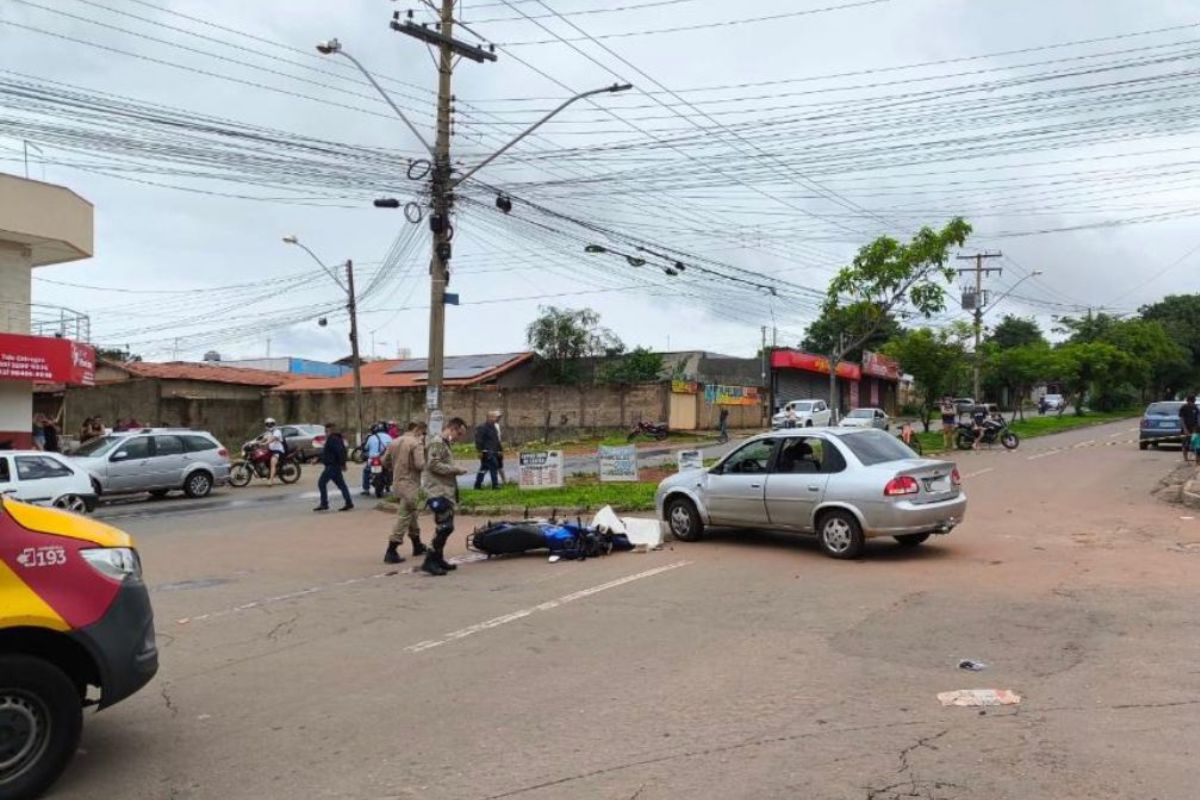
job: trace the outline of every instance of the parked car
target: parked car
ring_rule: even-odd
[[[103,710],[135,693],[151,680],[159,666],[151,606],[134,543],[124,532],[89,518],[2,498],[0,502],[0,568],[6,577],[0,579],[0,753],[0,799],[36,798],[52,785],[78,751],[85,706]],[[114,729],[135,720],[119,717],[108,721]]]
[[[49,505],[78,513],[90,512],[96,507],[97,497],[88,472],[79,465],[72,465],[67,457],[54,453],[31,450],[27,451],[0,451],[0,494],[28,503],[39,505]]]
[[[772,417],[772,428],[776,430],[784,428],[788,425],[789,409],[795,409],[795,427],[829,426],[832,415],[826,400],[817,400],[794,400],[787,403]]]
[[[874,408],[859,408],[851,411],[844,417],[840,424],[844,427],[868,427],[888,431],[891,425],[891,419],[882,409]]]
[[[322,452],[325,439],[325,430],[323,425],[311,424],[286,424],[278,426],[284,438],[289,453],[295,452],[301,461],[308,462],[318,460]],[[245,442],[248,444],[258,438],[262,431],[251,434],[253,438]]]
[[[226,484],[229,476],[230,464],[227,451],[212,434],[201,431],[163,428],[114,433],[87,442],[71,457],[73,462],[88,471],[97,495],[105,495],[147,492],[160,498],[173,490],[180,490],[192,498],[208,496],[214,486]]]
[[[953,400],[957,416],[967,415],[971,413],[976,405],[976,401],[972,398],[968,397],[960,397]]]
[[[823,550],[833,558],[855,558],[864,552],[866,539],[891,536],[903,546],[918,546],[934,533],[946,534],[963,521],[968,503],[953,461],[920,458],[898,439],[875,429],[830,428],[810,431],[787,430],[758,435],[708,469],[684,471],[661,481],[656,494],[656,511],[675,537],[684,541],[698,541],[707,526],[748,529],[773,529],[816,534]]]
[[[1047,411],[1059,411],[1064,409],[1066,405],[1066,399],[1062,394],[1048,393],[1043,396],[1041,404]]]
[[[1144,450],[1152,446],[1156,448],[1161,444],[1182,444],[1186,438],[1179,412],[1183,401],[1162,401],[1150,404],[1145,411],[1139,426],[1139,449]]]

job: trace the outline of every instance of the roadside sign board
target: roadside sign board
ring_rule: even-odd
[[[564,485],[564,470],[563,455],[562,451],[544,451],[542,452],[523,452],[519,454],[519,485],[521,489],[535,489],[561,487]]]
[[[703,468],[703,456],[701,451],[697,449],[695,450],[682,450],[677,453],[678,472]]]
[[[638,478],[637,457],[637,450],[635,445],[614,446],[605,446],[601,445],[598,452],[599,460],[599,477],[601,482],[636,482]]]

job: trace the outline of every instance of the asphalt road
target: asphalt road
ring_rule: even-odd
[[[80,756],[51,796],[58,800],[248,798],[613,798],[815,798],[973,800],[1194,798],[1200,714],[1200,640],[1194,620],[1200,601],[1200,521],[1149,496],[1157,480],[1180,461],[1177,450],[1139,452],[1129,422],[1027,442],[1018,452],[963,453],[960,462],[971,504],[960,529],[912,551],[875,541],[862,561],[826,559],[812,541],[771,534],[723,534],[654,552],[551,565],[542,556],[468,562],[447,578],[426,578],[379,564],[390,519],[375,511],[316,515],[295,495],[198,512],[187,506],[116,520],[139,539],[157,614],[163,669],[142,694],[88,719]],[[967,688],[1012,688],[1023,703],[1000,709],[942,708],[936,693]],[[956,669],[961,657],[988,663],[981,674]]]

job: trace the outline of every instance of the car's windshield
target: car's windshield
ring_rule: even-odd
[[[857,409],[850,412],[847,416],[847,418],[873,418],[874,414],[874,411],[870,409]]]
[[[106,454],[125,438],[116,436],[104,436],[88,441],[81,446],[72,454],[77,456],[92,457],[102,456]]]
[[[791,405],[798,412],[808,412],[812,410],[813,403],[809,401],[802,402],[796,402]]]
[[[876,429],[861,429],[862,432],[844,436],[840,439],[865,467],[881,463],[919,457],[913,451],[897,438]]]
[[[1146,416],[1178,416],[1179,410],[1183,404],[1180,402],[1160,402],[1151,404],[1147,409]]]

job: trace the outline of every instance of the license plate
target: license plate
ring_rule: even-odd
[[[951,487],[951,479],[947,476],[926,481],[926,487],[929,492],[939,492],[948,491]]]
[[[382,473],[383,469],[382,466],[376,465],[371,466],[371,472],[375,474]]]
[[[1165,420],[1157,422],[1157,426],[1161,428],[1175,428],[1175,422]]]

